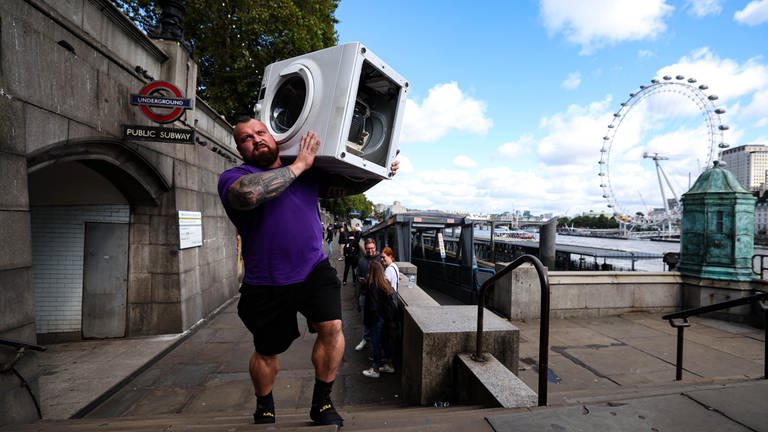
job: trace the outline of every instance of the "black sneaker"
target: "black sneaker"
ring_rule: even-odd
[[[343,425],[343,418],[339,415],[330,401],[323,403],[323,404],[311,407],[310,417],[317,425],[330,425],[334,424],[342,428]]]
[[[254,420],[254,424],[262,424],[275,423],[275,416],[274,409],[266,408],[257,408],[253,415]]]

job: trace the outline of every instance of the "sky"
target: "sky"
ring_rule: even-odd
[[[573,217],[588,211],[619,211],[629,214],[664,206],[654,159],[642,155],[658,155],[666,199],[683,194],[710,160],[716,160],[720,142],[732,146],[768,143],[768,0],[471,0],[342,0],[336,12],[339,44],[359,41],[407,80],[409,87],[398,145],[400,168],[394,179],[382,181],[365,193],[370,201],[390,205],[396,201],[410,209],[486,214],[520,211]],[[609,209],[603,184],[615,206]],[[727,125],[725,132],[714,126]]]

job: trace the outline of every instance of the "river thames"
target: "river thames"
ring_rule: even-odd
[[[576,236],[557,234],[556,243],[562,245],[580,246],[601,248],[629,252],[641,252],[662,255],[668,252],[680,252],[680,245],[679,241],[657,241],[634,239],[619,239],[592,237]],[[661,258],[656,259],[640,260],[635,261],[635,269],[638,271],[667,271],[666,267]],[[607,259],[606,262],[618,266],[625,268],[631,268],[631,261],[620,259]],[[754,254],[768,255],[768,249],[761,247],[755,247]],[[601,257],[599,262],[602,263]]]
[[[680,252],[680,242],[657,241],[633,239],[620,239],[563,235],[565,234],[557,234],[556,243],[559,245],[566,245],[590,247],[614,250],[628,252],[639,252],[659,255],[660,258],[639,260],[635,261],[635,269],[638,271],[666,271],[666,266],[660,257],[667,252]],[[624,268],[631,268],[632,264],[630,260],[626,259],[615,259],[611,258],[604,261],[608,263]],[[598,262],[602,263],[604,259],[600,258]]]

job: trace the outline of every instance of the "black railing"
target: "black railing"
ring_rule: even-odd
[[[17,376],[31,397],[37,411],[38,417],[42,420],[42,414],[40,406],[33,392],[31,387],[27,381],[18,371],[15,367],[16,363],[22,358],[26,350],[42,351],[46,351],[47,348],[39,345],[31,344],[15,340],[0,338],[0,345],[11,347],[16,349],[16,355],[8,364],[2,365],[0,369],[0,373],[5,373],[10,372]]]
[[[546,269],[540,260],[532,255],[522,255],[498,272],[481,286],[478,298],[478,315],[477,330],[476,351],[472,358],[476,361],[485,361],[485,356],[482,349],[483,317],[485,298],[489,288],[493,286],[498,280],[524,263],[531,263],[535,268],[538,274],[541,291],[540,320],[539,351],[538,390],[538,406],[547,406],[548,352],[549,321],[550,309],[550,295]]]
[[[765,329],[764,350],[764,372],[763,379],[768,378],[768,305],[763,301],[768,300],[768,292],[758,292],[757,294],[702,307],[682,311],[662,316],[662,319],[668,320],[671,326],[677,329],[676,381],[682,380],[683,358],[684,328],[691,326],[687,319],[690,317],[743,305],[750,304],[758,302],[764,314],[765,320],[764,325]]]

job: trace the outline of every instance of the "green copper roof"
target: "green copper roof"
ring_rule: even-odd
[[[743,188],[733,174],[729,171],[721,167],[719,161],[715,161],[713,167],[708,169],[700,175],[690,190],[685,194],[698,193],[724,192],[743,193],[750,193]]]

